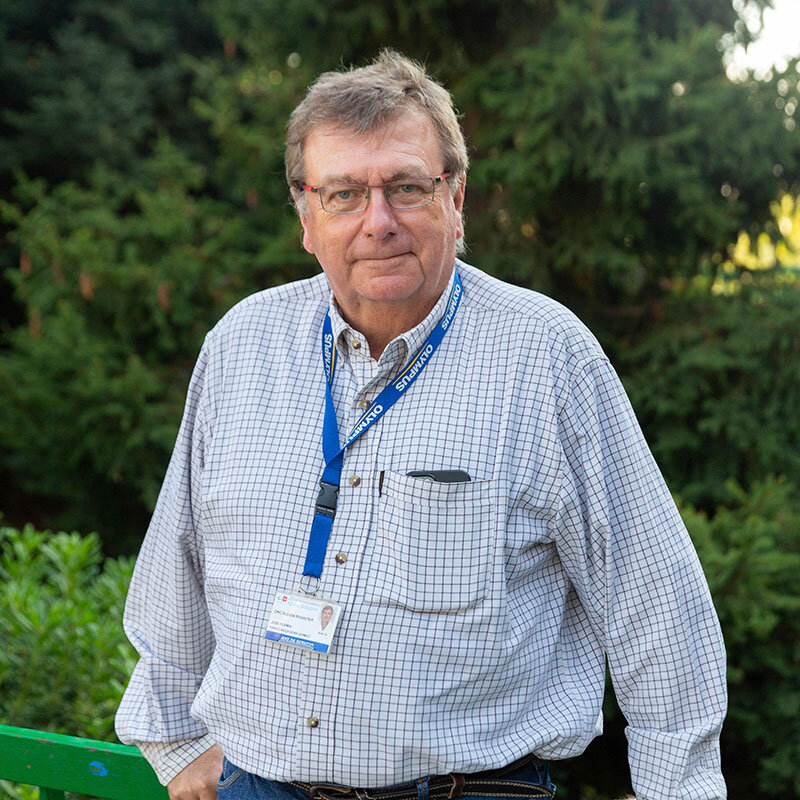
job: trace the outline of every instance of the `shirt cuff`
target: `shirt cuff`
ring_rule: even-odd
[[[207,734],[199,738],[169,742],[144,742],[138,743],[138,747],[155,772],[160,783],[165,786],[183,769],[215,744],[211,736]]]

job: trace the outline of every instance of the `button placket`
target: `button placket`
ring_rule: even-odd
[[[350,548],[347,542],[349,495],[351,487],[348,480],[351,475],[364,473],[347,464],[350,459],[349,449],[345,452],[337,510],[318,595],[342,603],[344,619],[334,639],[331,654],[325,655],[309,651],[304,654],[304,669],[298,708],[296,748],[295,762],[301,764],[316,764],[329,762],[336,733],[336,721],[339,715],[337,685],[340,679],[338,653],[352,604],[352,591],[347,570],[342,568],[335,559],[338,552],[348,553]],[[358,356],[347,348],[343,348],[341,366],[337,372],[332,390],[341,443],[354,424],[349,418],[349,409],[353,407],[364,362],[364,347]],[[347,341],[352,345],[352,336],[347,336]]]
[[[347,527],[348,537],[342,540],[341,555],[345,558],[341,562],[337,559],[337,563],[348,565],[343,570],[354,589],[360,587],[361,581],[359,573],[376,513],[375,506],[377,495],[377,460],[384,421],[379,421],[353,445],[362,444],[352,455],[352,460],[348,465],[348,471],[359,478],[359,485],[346,492],[348,510],[358,522]],[[359,595],[353,594],[354,599]]]
[[[299,706],[298,731],[295,758],[297,763],[322,763],[330,757],[333,738],[333,722],[336,718],[338,695],[335,689],[337,680],[336,661],[329,656],[309,651],[303,651],[303,680],[300,687],[301,695]]]

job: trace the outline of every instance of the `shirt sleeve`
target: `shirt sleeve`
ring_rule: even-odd
[[[604,647],[617,698],[628,723],[626,730],[632,784],[637,797],[653,800],[713,800],[727,796],[720,765],[719,736],[726,709],[725,654],[721,632],[708,587],[691,540],[646,443],[621,383],[606,358],[596,358],[585,364],[574,377],[560,416],[560,434],[566,461],[557,529],[559,554],[592,625]]]
[[[139,742],[139,748],[153,769],[162,785],[166,786],[178,773],[215,744],[209,735],[195,739],[181,740],[174,742]]]
[[[116,731],[122,743],[138,745],[164,784],[201,753],[213,745],[204,726],[190,716],[190,709],[214,651],[215,641],[203,593],[203,548],[197,533],[200,491],[208,436],[207,423],[209,405],[206,394],[207,340],[196,364],[189,387],[183,418],[158,501],[135,567],[126,602],[123,624],[127,636],[140,656],[116,714]]]

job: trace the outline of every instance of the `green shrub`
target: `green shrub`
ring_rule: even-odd
[[[124,602],[134,563],[134,558],[102,559],[99,536],[35,531],[29,524],[21,531],[6,527],[0,528],[0,718],[0,723],[118,742],[113,729],[114,714],[137,655],[124,636],[121,623]],[[34,788],[0,781],[0,800],[35,800],[37,794]]]
[[[781,474],[800,485],[800,354],[800,290],[797,286],[776,287],[768,291],[758,287],[730,297],[690,291],[672,295],[662,308],[663,318],[637,346],[621,351],[619,360],[625,384],[655,456],[675,493],[710,513],[718,505],[727,505],[726,481],[732,477],[745,487],[772,474]]]
[[[137,657],[125,637],[121,623],[124,602],[134,562],[132,558],[102,561],[98,535],[40,532],[27,525],[22,531],[0,527],[0,672],[0,720],[7,724],[117,742],[112,725],[118,702]]]
[[[729,711],[722,735],[723,767],[733,798],[767,794],[773,798],[795,798],[800,796],[800,681],[800,584],[800,490],[788,481],[773,478],[754,485],[748,493],[731,481],[727,486],[730,497],[727,507],[719,508],[712,518],[687,505],[681,511],[702,561],[720,619],[728,654]]]

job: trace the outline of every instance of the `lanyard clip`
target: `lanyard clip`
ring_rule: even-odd
[[[332,518],[335,516],[336,509],[338,500],[339,486],[320,480],[320,491],[317,498],[315,506],[315,512]]]

